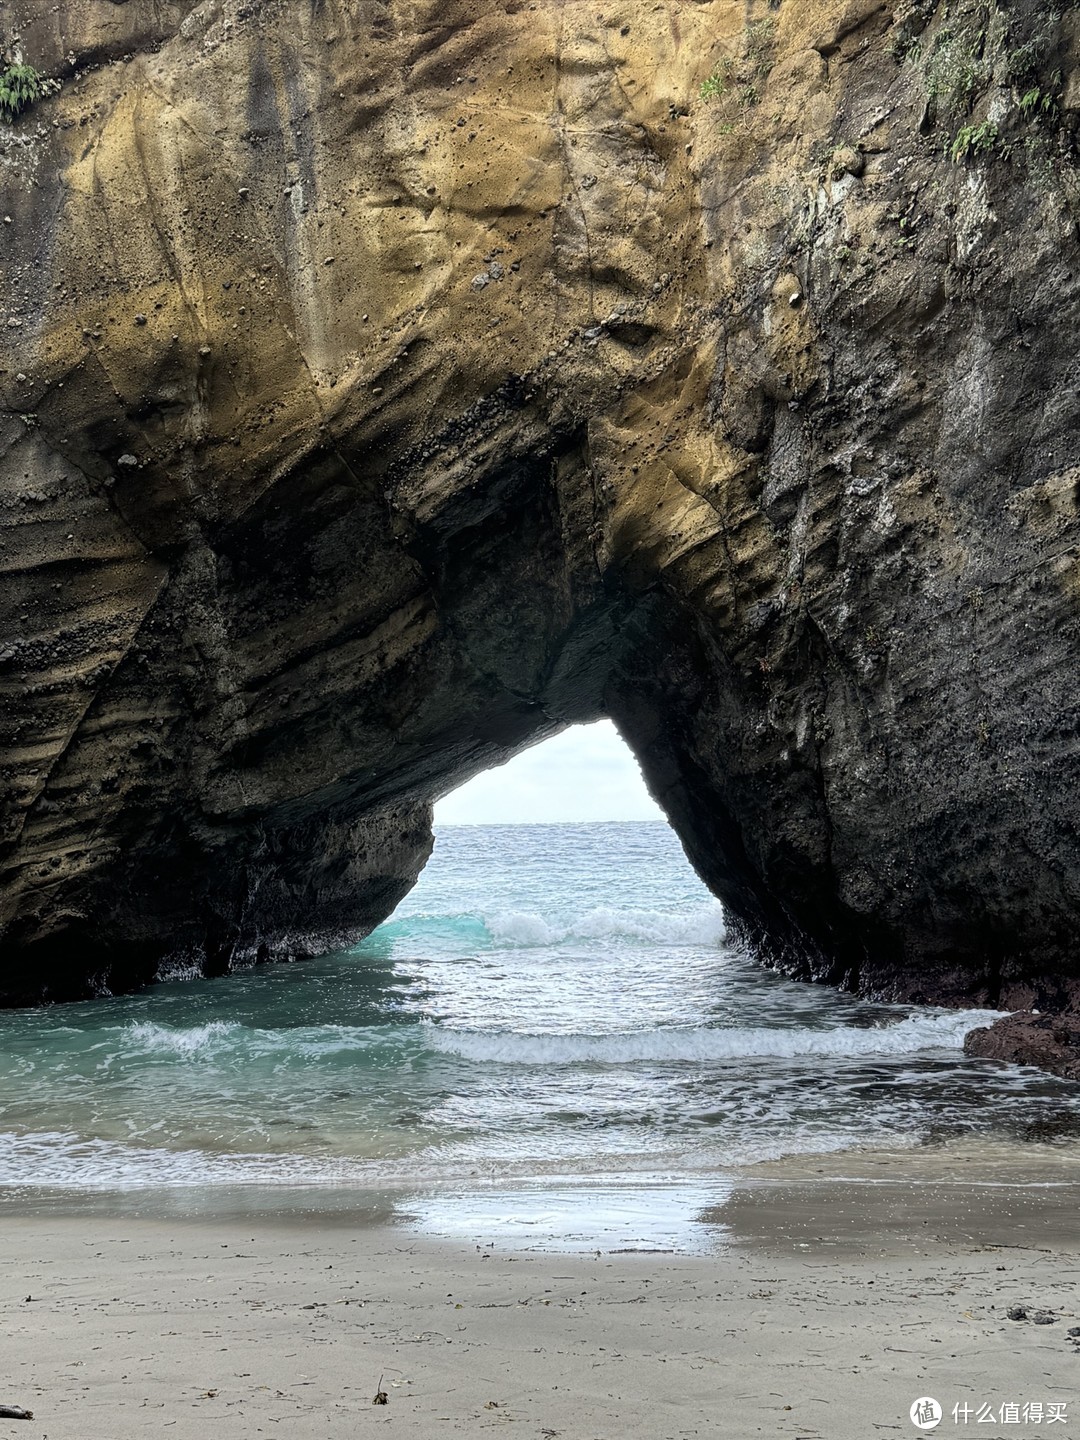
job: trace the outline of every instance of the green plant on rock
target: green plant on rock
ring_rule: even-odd
[[[1027,39],[1007,50],[1002,67],[1002,77],[1007,83],[1020,84],[1028,77],[1038,74],[1055,52],[1058,24],[1061,18],[1060,13],[1052,10],[1044,15]]]
[[[1060,156],[1052,152],[1046,142],[1045,136],[1034,133],[1021,138],[1018,149],[1019,157],[1026,166],[1027,174],[1034,186],[1047,195],[1060,190]]]
[[[13,64],[0,71],[0,117],[9,122],[13,121],[44,94],[48,93],[48,84],[31,65]]]
[[[776,31],[776,22],[769,17],[746,25],[743,38],[744,49],[747,59],[759,66],[768,60]]]
[[[738,60],[731,56],[723,57],[699,88],[700,99],[707,102],[723,100],[731,94],[733,86],[737,84],[736,99],[741,108],[750,108],[759,102],[764,82],[772,66],[772,50],[776,28],[775,21],[767,18],[748,24],[742,33],[741,54]]]
[[[773,48],[776,26],[772,19],[766,18],[748,25],[743,32],[743,61],[741,77],[745,82],[740,92],[740,103],[744,106],[756,104],[773,63]]]
[[[990,81],[992,72],[984,57],[984,35],[979,32],[972,34],[946,27],[937,33],[924,62],[928,97],[936,102],[943,112],[956,115],[970,112],[976,97]]]
[[[960,128],[950,148],[950,154],[954,163],[965,163],[968,159],[992,153],[999,142],[999,129],[996,123],[988,120],[976,125],[968,125]]]
[[[906,48],[905,57],[922,76],[927,103],[920,129],[940,126],[949,133],[939,143],[957,164],[993,154],[1005,160],[1022,150],[1031,152],[1030,137],[1043,143],[1053,130],[1062,135],[1064,79],[1061,58],[1066,40],[1063,2],[1013,4],[1013,0],[945,0],[929,13],[923,0],[910,0],[919,5],[918,21],[927,22],[919,34],[919,43]],[[997,93],[997,107],[985,103],[991,90]],[[975,123],[990,108],[996,119]],[[1011,91],[1011,108],[1000,103]],[[1080,6],[1080,0],[1066,0],[1071,9]]]
[[[918,63],[922,54],[922,47],[918,38],[911,36],[904,28],[899,28],[894,33],[887,47],[890,54],[898,64],[908,62],[914,64]]]
[[[1056,115],[1058,108],[1058,102],[1055,95],[1036,86],[1026,92],[1019,101],[1019,109],[1026,119],[1052,118]]]
[[[733,60],[729,57],[724,57],[701,85],[699,90],[700,98],[704,101],[711,101],[721,99],[728,93],[730,77],[734,66]]]

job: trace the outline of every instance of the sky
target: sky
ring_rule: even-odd
[[[664,816],[649,796],[636,761],[609,719],[591,724],[576,726],[517,755],[503,766],[484,772],[435,804],[436,824],[474,823],[478,824],[664,820]]]

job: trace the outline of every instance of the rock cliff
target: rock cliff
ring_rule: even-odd
[[[566,0],[6,0],[6,51],[62,85],[0,132],[0,442],[3,446],[0,612],[0,1001],[14,1003],[134,986],[170,965],[208,970],[331,947],[379,922],[414,880],[429,851],[431,798],[567,723],[611,715],[699,870],[765,960],[887,996],[1053,1006],[1079,996],[1079,291],[1075,149],[1080,13],[1024,0],[627,0],[590,6]]]

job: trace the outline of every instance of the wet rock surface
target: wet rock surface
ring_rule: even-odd
[[[207,970],[323,949],[370,929],[410,886],[428,854],[430,801],[471,774],[573,721],[613,716],[701,873],[763,958],[796,972],[899,998],[1062,1007],[1077,999],[1078,859],[1078,266],[1074,103],[1075,23],[1027,0],[986,21],[976,4],[627,4],[609,14],[581,5],[185,3],[12,2],[6,20],[23,56],[63,87],[0,133],[2,199],[0,669],[0,1001],[14,1003],[133,986],[167,965]]]
[[[1080,1013],[1047,1015],[1029,1012],[1020,1012],[995,1022],[992,1026],[975,1029],[966,1038],[964,1048],[967,1054],[1041,1068],[1068,1079],[1080,1080]]]

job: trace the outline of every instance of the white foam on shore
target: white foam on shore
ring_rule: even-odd
[[[361,1191],[386,1190],[427,1191],[448,1185],[471,1194],[515,1184],[574,1184],[587,1194],[591,1186],[618,1176],[633,1184],[650,1184],[719,1174],[713,1145],[674,1150],[664,1157],[670,1168],[658,1174],[656,1153],[586,1155],[577,1150],[556,1155],[493,1156],[469,1142],[422,1147],[409,1156],[365,1158],[344,1156],[254,1152],[217,1152],[196,1148],[168,1148],[54,1131],[21,1133],[0,1131],[0,1191],[20,1192],[54,1190],[95,1194],[155,1190],[257,1188],[263,1190],[345,1187]],[[725,1147],[723,1173],[765,1160],[851,1149],[851,1136],[798,1128],[779,1138],[748,1134],[740,1145]],[[891,1137],[884,1133],[866,1138],[883,1143]]]
[[[892,1057],[930,1050],[961,1050],[968,1031],[1000,1017],[994,1011],[968,1010],[911,1015],[893,1024],[865,1027],[802,1028],[710,1028],[662,1029],[606,1035],[493,1033],[456,1030],[430,1025],[426,1027],[428,1046],[472,1062],[535,1065],[584,1063],[627,1064],[644,1062],[721,1061],[747,1058],[848,1057]]]
[[[360,1163],[344,1159],[267,1154],[218,1154],[196,1149],[173,1150],[100,1139],[87,1139],[65,1132],[0,1133],[0,1187],[23,1189],[27,1187],[108,1191],[200,1185],[245,1185],[336,1184],[361,1181],[366,1173]]]

